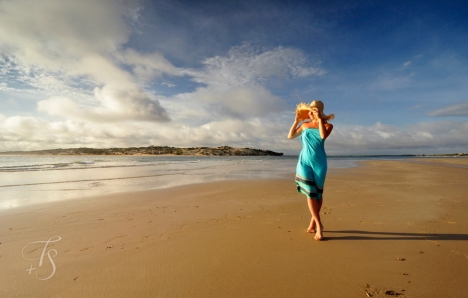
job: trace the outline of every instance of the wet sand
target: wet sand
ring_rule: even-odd
[[[174,188],[78,199],[16,208],[0,212],[0,297],[399,297],[468,297],[468,285],[468,159],[432,159],[425,163],[402,161],[368,161],[355,168],[331,170],[327,179],[321,215],[325,226],[324,240],[319,242],[306,232],[310,216],[304,196],[295,192],[293,176],[272,180],[229,181],[190,185]],[[52,243],[30,243],[50,239]]]

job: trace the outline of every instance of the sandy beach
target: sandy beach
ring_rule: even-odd
[[[0,297],[468,297],[468,158],[390,161],[366,161],[353,168],[331,170],[326,181],[322,214],[325,229],[323,241],[316,241],[306,231],[310,218],[305,197],[295,191],[293,174],[282,179],[239,180],[196,184],[164,189],[92,197],[14,208],[0,212]]]

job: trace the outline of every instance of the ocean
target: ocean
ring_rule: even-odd
[[[279,157],[265,156],[252,156],[248,157],[228,156],[217,157],[209,156],[79,156],[51,155],[43,156],[21,155],[0,155],[0,210],[40,203],[80,198],[97,195],[172,187],[181,185],[233,179],[263,179],[284,177],[294,174],[298,156],[283,156]],[[401,159],[406,157],[398,156],[383,156],[337,157],[329,156],[329,169],[353,167],[359,160],[380,159]]]

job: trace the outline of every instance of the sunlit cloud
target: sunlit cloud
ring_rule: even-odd
[[[70,119],[80,120],[87,120],[93,122],[114,122],[131,120],[138,121],[153,121],[160,122],[169,121],[169,116],[159,103],[150,93],[144,92],[140,89],[120,88],[115,86],[107,85],[102,88],[96,87],[94,91],[95,97],[99,102],[99,106],[95,107],[90,107],[78,106],[72,99],[61,97],[51,97],[45,100],[38,102],[38,110],[54,116],[59,116]]]
[[[147,53],[143,54],[131,49],[123,49],[123,45],[127,43],[131,32],[126,23],[127,12],[134,21],[138,18],[138,8],[130,9],[127,2],[100,0],[102,1],[29,1],[5,1],[0,4],[0,46],[3,50],[2,72],[15,72],[15,80],[35,90],[52,96],[37,103],[39,111],[52,115],[75,119],[84,119],[89,121],[110,122],[131,120],[140,121],[170,121],[168,114],[155,97],[144,89],[142,84],[165,73],[176,74],[177,69],[161,55],[157,53]],[[7,80],[7,85],[2,88],[8,90],[8,82],[15,83]]]
[[[266,87],[271,78],[289,79],[323,75],[326,71],[310,61],[302,51],[296,49],[280,47],[264,51],[258,50],[247,44],[244,45],[232,48],[226,56],[218,56],[206,59],[203,63],[205,67],[199,70],[187,69],[183,72],[192,78],[192,80],[206,86],[197,88],[189,97],[203,104],[215,114],[240,119],[254,117],[264,117],[272,113],[282,112],[286,106],[284,100],[270,92]]]
[[[232,87],[256,85],[266,83],[269,78],[279,78],[283,79],[313,76],[311,75],[320,76],[326,73],[324,69],[320,67],[318,62],[310,61],[302,51],[292,48],[278,47],[270,50],[262,51],[253,47],[248,44],[232,48],[225,57],[218,56],[206,59],[203,63],[205,67],[201,71],[191,70],[187,70],[186,73],[192,76],[194,81],[198,83],[205,84],[216,90],[221,91]]]
[[[456,104],[448,106],[444,108],[433,111],[429,113],[429,116],[440,117],[445,116],[449,116],[464,117],[468,116],[468,102],[464,102],[462,103]]]
[[[156,131],[150,122],[129,122],[123,125],[116,125],[109,123],[103,123],[97,126],[89,122],[68,120],[51,122],[32,117],[8,117],[0,115],[0,126],[2,133],[0,140],[3,150],[25,150],[78,147],[96,147],[100,148],[117,146],[126,147],[130,146],[167,145],[185,147],[227,145],[241,147],[257,147],[267,149],[272,148],[290,154],[297,154],[301,147],[299,139],[287,140],[287,131],[292,122],[291,114],[286,113],[275,118],[269,119],[253,118],[246,120],[227,118],[209,121],[202,125],[188,125],[183,122],[160,125]],[[436,146],[443,152],[462,152],[468,145],[468,121],[454,122],[448,121],[441,123],[424,122],[405,129],[380,123],[367,126],[335,125],[333,132],[325,142],[327,151],[332,155],[345,153],[352,154],[405,154],[425,151]]]
[[[458,122],[447,121],[443,123],[426,122],[420,123],[404,129],[393,125],[387,125],[380,123],[376,123],[370,126],[351,126],[337,127],[327,141],[327,145],[329,149],[335,152],[340,152],[342,148],[350,148],[349,152],[354,152],[354,154],[373,152],[375,153],[380,152],[385,154],[394,153],[400,154],[423,151],[435,147],[448,151],[456,149],[461,150],[468,147],[468,139],[464,136],[468,135],[468,121]]]

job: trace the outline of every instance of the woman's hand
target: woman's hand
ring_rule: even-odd
[[[297,125],[303,121],[302,119],[296,111],[295,119],[294,123],[292,125],[288,134],[288,138],[291,139],[292,139],[300,135],[302,131],[302,125]]]

